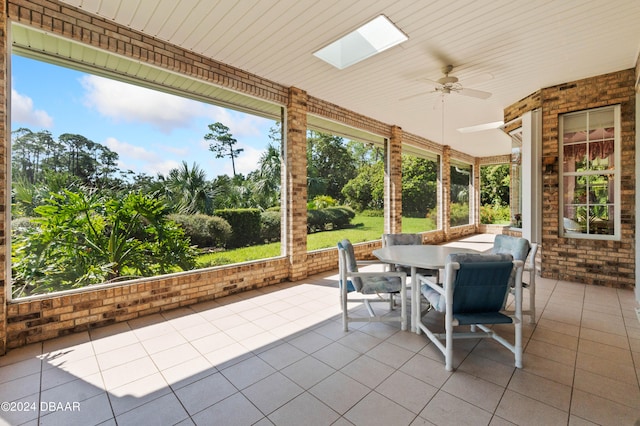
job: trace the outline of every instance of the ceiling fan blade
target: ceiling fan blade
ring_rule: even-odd
[[[491,80],[494,78],[493,74],[486,72],[484,72],[479,74],[473,75],[470,77],[466,77],[465,75],[464,81],[463,79],[465,85],[474,86]]]
[[[473,89],[463,88],[459,90],[457,90],[457,93],[461,94],[461,95],[473,97],[481,99],[487,99],[492,96],[492,94],[488,92]]]
[[[405,97],[398,99],[400,101],[404,101],[412,99],[417,97],[426,95],[435,92],[435,90],[429,90],[431,91],[427,91],[418,93]]]
[[[441,85],[439,82],[425,78],[421,78],[417,81],[423,82],[429,84],[433,86],[439,86]]]
[[[498,129],[504,124],[504,121],[495,121],[497,122],[492,122],[475,125],[466,127],[458,128],[457,131],[461,133],[471,133],[483,131],[487,130]]]

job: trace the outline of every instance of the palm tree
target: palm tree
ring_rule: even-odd
[[[195,162],[190,169],[187,163],[183,161],[181,167],[171,170],[167,178],[161,177],[165,182],[165,191],[176,213],[185,214],[193,214],[197,213],[212,214],[213,210],[213,194],[209,184],[206,179],[206,173]]]
[[[258,206],[265,208],[271,207],[279,203],[281,187],[281,157],[279,149],[270,142],[266,149],[261,155],[259,161],[257,170],[249,174],[248,178],[250,179],[253,192]]]

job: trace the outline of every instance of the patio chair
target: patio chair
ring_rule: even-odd
[[[358,272],[358,265],[365,265],[377,264],[381,262],[371,261],[357,261],[352,243],[347,238],[338,243],[339,263],[339,276],[340,298],[344,331],[348,331],[348,322],[401,322],[401,329],[406,331],[407,319],[406,296],[406,273],[396,271]],[[400,293],[401,303],[400,316],[394,316],[388,315],[376,316],[370,303],[379,302],[389,303],[390,309],[393,311],[392,294]],[[369,313],[369,317],[351,317],[348,307],[349,302],[362,302]],[[355,292],[359,293],[364,296],[369,295],[376,295],[376,297],[349,298],[349,294]]]
[[[382,246],[407,245],[422,245],[422,237],[420,234],[402,233],[396,234],[382,234]],[[439,270],[433,269],[417,268],[417,273],[422,274],[420,275],[435,277],[436,282],[439,282]],[[405,272],[409,277],[411,274],[411,268],[409,267],[397,264],[398,265],[392,265],[392,270]]]
[[[417,323],[418,331],[423,331],[427,336],[445,356],[445,367],[448,372],[453,370],[453,340],[465,338],[492,338],[510,350],[515,355],[515,366],[522,369],[522,277],[523,263],[506,254],[452,254],[448,256],[445,268],[443,287],[422,276],[416,275],[421,286],[421,295],[429,301],[435,311],[444,312],[445,333],[435,333],[424,323],[422,317]],[[503,314],[501,310],[509,291],[511,273],[515,268],[515,311],[513,316]],[[515,324],[515,341],[513,345],[494,330],[490,329],[485,325],[504,324]],[[470,332],[454,331],[454,327],[470,325]]]
[[[528,273],[528,281],[523,283],[523,287],[529,290],[529,309],[523,311],[523,315],[528,315],[532,324],[536,322],[535,295],[535,282],[536,274],[535,259],[538,247],[537,243],[530,244],[528,240],[523,238],[505,235],[496,235],[491,253],[496,254],[511,254],[515,260],[519,260],[525,263],[524,271]],[[512,288],[514,281],[514,277],[512,274]],[[527,257],[529,260],[527,263]]]

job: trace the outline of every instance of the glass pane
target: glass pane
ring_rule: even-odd
[[[595,175],[589,177],[589,204],[609,204],[613,203],[615,193],[614,186],[614,180],[613,176],[607,175]]]
[[[563,143],[577,142],[586,140],[587,120],[587,116],[585,112],[580,114],[570,115],[564,116],[563,123]]]
[[[586,194],[587,192],[586,177],[582,176],[564,176],[563,179],[564,201],[565,204],[586,204],[587,200]]]
[[[613,218],[610,214],[613,213],[613,206],[599,205],[589,207],[589,234],[613,235],[614,231]]]
[[[613,129],[614,125],[614,110],[609,108],[604,110],[593,111],[589,113],[589,124],[588,128],[590,135],[590,140],[592,134],[594,134],[596,137],[602,134],[603,130],[608,128]],[[599,131],[599,133],[593,133],[595,131]],[[602,139],[601,135],[598,139]],[[613,138],[613,135],[609,136]]]
[[[571,233],[582,233],[586,232],[586,227],[579,222],[579,217],[582,216],[584,217],[584,213],[586,210],[586,206],[565,205],[564,209],[563,226],[564,233],[570,234]]]
[[[563,150],[563,172],[571,172],[582,171],[586,170],[587,162],[587,143],[576,144],[564,145]]]
[[[452,165],[450,168],[450,179],[451,183],[450,194],[450,226],[456,226],[465,225],[470,223],[469,193],[471,180],[471,165]]]
[[[615,146],[613,138],[595,142],[590,142],[589,145],[590,170],[613,170],[614,166],[614,154]]]
[[[438,216],[437,192],[439,172],[439,161],[423,158],[409,154],[402,154],[402,231],[410,233],[430,231],[437,228]]]

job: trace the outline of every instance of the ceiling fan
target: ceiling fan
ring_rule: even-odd
[[[431,93],[439,93],[443,95],[448,94],[455,93],[480,99],[488,99],[492,94],[488,92],[463,87],[458,78],[454,76],[449,75],[453,69],[453,65],[446,65],[442,70],[444,76],[435,81],[427,79],[422,79],[419,81],[424,81],[434,86],[434,89],[429,91],[416,94],[400,99],[402,101],[426,94]],[[491,74],[487,74],[488,79],[492,78]]]

